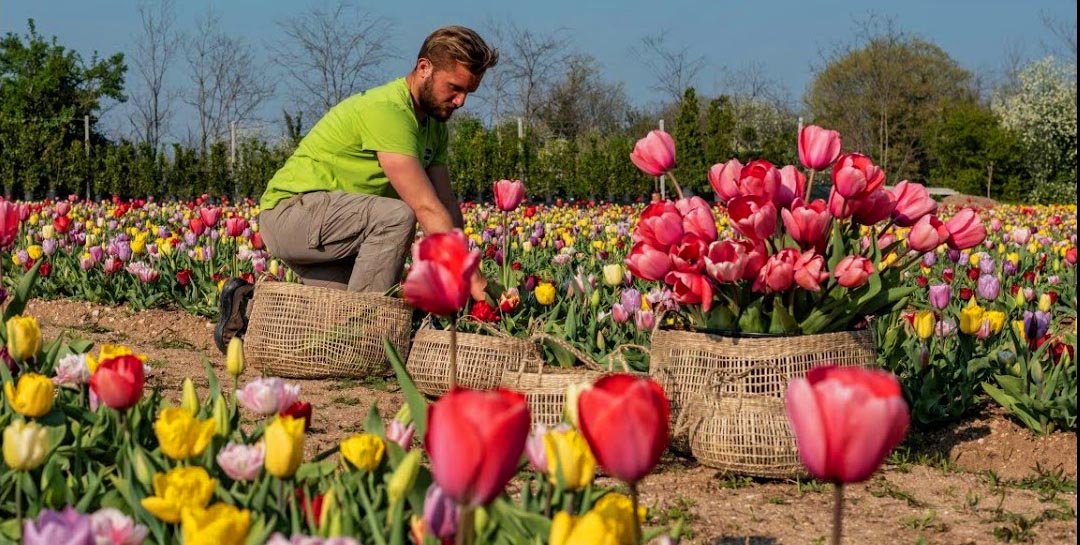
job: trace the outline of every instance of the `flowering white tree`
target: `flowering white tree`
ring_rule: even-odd
[[[1077,90],[1075,65],[1063,66],[1051,56],[1027,65],[1018,76],[1019,86],[1012,92],[999,94],[993,98],[992,108],[1001,119],[1004,126],[1018,135],[1027,149],[1025,160],[1033,177],[1033,198],[1038,202],[1075,202],[1077,146]]]

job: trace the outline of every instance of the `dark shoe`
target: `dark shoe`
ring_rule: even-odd
[[[235,336],[241,336],[246,332],[247,324],[247,305],[253,294],[254,285],[241,278],[234,277],[227,280],[223,286],[219,301],[219,318],[214,334],[214,341],[219,350],[224,354],[231,339]]]

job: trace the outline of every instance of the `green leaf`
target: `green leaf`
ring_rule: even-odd
[[[21,278],[10,301],[3,314],[3,320],[5,323],[12,317],[22,314],[29,299],[34,286],[38,277],[38,271],[44,260],[39,258],[34,264]]]
[[[366,432],[377,435],[381,438],[385,440],[385,431],[383,423],[378,411],[377,402],[372,404],[369,410],[364,426]]]
[[[389,338],[383,338],[384,348],[397,377],[399,384],[409,406],[418,436],[423,438],[426,433],[427,402],[423,395],[417,389],[415,383],[409,374],[396,348],[390,343]]]
[[[209,359],[203,356],[203,362],[207,375],[209,390],[209,395],[206,399],[211,402],[221,393],[220,384],[212,365]]]

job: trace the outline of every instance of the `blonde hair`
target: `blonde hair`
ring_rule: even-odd
[[[438,29],[431,33],[424,41],[417,58],[428,58],[435,69],[449,69],[453,62],[464,64],[474,75],[482,75],[487,69],[496,65],[498,61],[499,54],[497,50],[489,46],[474,30],[461,26],[446,26]]]

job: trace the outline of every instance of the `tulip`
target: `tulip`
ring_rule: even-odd
[[[710,183],[716,194],[726,203],[740,195],[739,188],[737,182],[740,176],[743,165],[738,159],[732,159],[725,163],[719,163],[712,166],[709,170],[707,176]]]
[[[634,165],[650,176],[660,176],[675,167],[676,153],[674,140],[666,131],[652,130],[643,138],[637,141],[629,157]]]
[[[58,361],[52,382],[57,386],[80,386],[87,383],[90,377],[90,371],[87,365],[85,354],[69,354]]]
[[[605,285],[612,287],[617,287],[621,285],[623,281],[623,267],[617,263],[604,265],[602,269],[602,274]]]
[[[60,512],[47,509],[42,510],[37,519],[23,521],[22,540],[23,545],[88,545],[94,542],[93,538],[91,517],[79,513],[71,506],[67,506]]]
[[[761,241],[773,235],[776,227],[776,208],[773,203],[758,196],[744,195],[732,200],[729,204],[728,211],[732,227],[739,233],[754,241]]]
[[[29,471],[41,466],[49,450],[48,430],[32,421],[28,423],[20,419],[15,419],[4,429],[2,451],[4,462],[9,468],[18,471]]]
[[[665,201],[649,205],[639,216],[638,225],[633,237],[634,243],[643,241],[660,250],[665,251],[672,245],[678,243],[684,236],[684,222],[677,206],[669,201]]]
[[[1027,245],[1031,238],[1032,233],[1027,227],[1018,227],[1010,233],[1012,241],[1016,243],[1019,246]]]
[[[738,181],[740,196],[754,196],[759,197],[764,201],[773,202],[781,184],[781,173],[773,164],[765,160],[753,160],[741,169]]]
[[[246,542],[251,523],[251,511],[223,503],[217,503],[207,509],[198,508],[183,510],[181,528],[184,545],[241,545]]]
[[[616,303],[612,305],[611,315],[613,320],[617,323],[625,323],[630,320],[630,313],[625,309],[621,303]]]
[[[852,289],[860,287],[866,283],[870,275],[873,274],[873,265],[870,260],[860,256],[849,255],[843,258],[837,265],[833,273],[840,285],[847,288]]]
[[[965,208],[944,223],[950,234],[947,243],[951,249],[962,250],[974,247],[982,243],[986,237],[986,230],[977,212],[969,208]]]
[[[35,357],[41,348],[42,342],[40,329],[35,318],[21,315],[11,317],[6,324],[7,353],[17,361],[22,362]]]
[[[293,476],[298,468],[303,458],[303,451],[305,439],[303,419],[279,415],[267,426],[264,435],[266,453],[264,459],[264,466],[268,473],[278,478],[288,478]]]
[[[1004,326],[1006,319],[1005,313],[1000,311],[988,310],[983,313],[983,322],[988,324],[990,332],[995,334],[1000,333]]]
[[[885,190],[879,188],[858,199],[854,199],[850,202],[858,204],[853,213],[853,217],[856,222],[862,225],[872,226],[890,217],[895,207],[895,199],[892,194]]]
[[[840,196],[846,199],[860,198],[873,192],[883,185],[885,178],[884,171],[873,163],[869,157],[856,153],[849,153],[839,157],[833,168],[832,173],[834,188]]]
[[[591,484],[594,476],[596,462],[583,435],[572,429],[565,430],[552,430],[543,435],[547,467],[545,468],[551,482],[570,490],[578,490]]]
[[[551,305],[554,301],[556,291],[553,284],[549,282],[540,282],[534,290],[534,296],[539,304],[545,306]],[[631,266],[628,262],[628,268]]]
[[[241,237],[246,229],[248,228],[248,221],[241,217],[231,217],[226,220],[226,234],[231,237]]]
[[[243,351],[243,343],[242,338],[238,336],[234,336],[230,341],[227,348],[226,367],[228,374],[237,379],[243,373],[245,366],[245,361]]]
[[[1022,323],[1023,327],[1022,331],[1025,338],[1028,339],[1029,343],[1033,344],[1035,339],[1041,338],[1048,332],[1051,319],[1051,315],[1047,312],[1039,311],[1033,312],[1024,310]]]
[[[530,433],[526,441],[525,449],[524,450],[527,458],[535,471],[542,472],[546,472],[548,465],[546,451],[545,436],[548,432],[547,427],[542,424],[537,424]]]
[[[453,499],[444,493],[437,483],[432,483],[425,494],[423,513],[423,520],[428,531],[435,537],[441,540],[446,540],[451,538],[457,533],[459,514],[458,506]]]
[[[797,198],[791,204],[790,209],[781,209],[781,216],[788,235],[804,249],[816,247],[819,251],[824,249],[824,245],[833,216],[827,211],[825,201],[819,199],[808,204]]]
[[[89,381],[92,390],[99,400],[109,407],[116,410],[123,410],[134,406],[142,396],[145,379],[145,372],[143,360],[136,356],[128,355],[122,355],[102,361],[98,364]]]
[[[581,393],[579,400],[580,430],[599,462],[609,474],[625,482],[636,483],[654,468],[668,444],[670,407],[667,397],[657,383],[649,379],[622,373],[603,376],[589,389]]]
[[[216,482],[203,467],[195,466],[173,468],[166,473],[157,473],[153,479],[154,495],[143,498],[140,504],[156,518],[165,522],[175,524],[180,522],[182,510],[194,508],[203,508],[209,503],[214,491]]]
[[[277,377],[266,377],[252,380],[242,389],[235,392],[241,405],[261,416],[267,416],[279,413],[291,406],[296,402],[299,395],[300,385],[287,383]]]
[[[709,205],[702,198],[696,196],[676,201],[675,206],[682,219],[683,233],[693,234],[708,244],[716,240],[717,236],[716,220]]]
[[[679,303],[688,304],[701,304],[703,312],[708,312],[713,302],[713,287],[707,276],[698,273],[671,271],[665,277],[665,282],[671,285],[676,299]]]
[[[392,503],[396,503],[402,500],[408,492],[412,490],[419,472],[421,459],[421,450],[411,450],[405,456],[391,475],[387,485],[387,494]]]
[[[978,280],[977,286],[979,295],[984,299],[992,301],[997,299],[1000,293],[1000,282],[996,276],[988,274],[981,276]]]
[[[460,505],[471,508],[487,504],[497,496],[515,472],[529,432],[530,420],[528,407],[524,395],[503,389],[484,391],[455,388],[428,407],[428,425],[425,444],[431,459],[431,467],[434,480],[452,498]]]
[[[947,284],[938,284],[929,287],[929,303],[935,308],[941,310],[945,308],[949,305],[951,298],[951,287]]]
[[[807,169],[816,170],[824,170],[834,163],[839,157],[841,150],[841,140],[839,132],[825,129],[815,125],[807,125],[800,130],[798,141],[798,152],[800,161]]]
[[[372,472],[377,468],[382,459],[385,447],[381,438],[373,434],[356,434],[342,441],[340,445],[340,450],[343,458],[358,469]]]
[[[410,450],[412,444],[412,440],[415,433],[415,425],[412,423],[406,424],[396,418],[391,421],[385,432],[387,440],[396,444],[406,451]]]
[[[709,276],[722,283],[734,283],[744,278],[744,271],[748,262],[747,247],[737,241],[723,240],[711,243],[705,258],[705,268]]]
[[[193,381],[190,377],[186,377],[182,383],[181,407],[193,416],[197,414],[201,406]]]
[[[959,327],[962,332],[971,335],[977,334],[982,324],[983,319],[984,309],[977,304],[974,298],[971,298],[968,304],[960,310],[960,322]]]
[[[4,251],[8,251],[18,237],[20,220],[18,206],[8,201],[0,200],[0,250]]]
[[[312,415],[312,406],[309,402],[296,401],[279,412],[279,416],[288,416],[303,420],[304,424],[304,431],[306,432],[310,427]]]
[[[1052,298],[1049,293],[1044,293],[1039,296],[1038,301],[1038,310],[1045,313],[1049,313],[1053,306],[1053,302]]]
[[[930,215],[925,215],[916,222],[909,232],[907,239],[909,247],[913,250],[920,252],[929,252],[934,250],[949,239],[949,233],[947,227],[936,216]]]
[[[213,207],[208,208],[200,208],[199,213],[201,221],[207,228],[215,228],[222,214],[221,208]]]
[[[794,282],[795,265],[800,256],[798,250],[791,248],[784,248],[769,258],[761,269],[753,285],[753,290],[768,293],[782,292],[789,290]]]
[[[811,369],[805,377],[792,380],[787,389],[785,407],[803,464],[814,478],[840,483],[864,482],[878,468],[886,456],[902,439],[907,429],[910,417],[898,380],[891,373],[854,367],[821,366]]]
[[[851,217],[854,212],[857,208],[858,204],[858,200],[849,200],[840,195],[837,191],[834,185],[830,191],[829,198],[827,202],[827,209],[832,216],[842,219]]]
[[[633,276],[651,281],[662,280],[671,268],[671,259],[667,251],[661,250],[645,242],[637,242],[633,247],[624,262]]]
[[[820,291],[820,283],[825,281],[830,275],[825,269],[825,264],[824,257],[818,254],[813,250],[807,250],[800,255],[794,266],[793,281],[801,287],[810,291],[816,292]]]
[[[43,416],[51,411],[53,405],[55,390],[53,381],[42,375],[35,373],[26,373],[20,376],[15,388],[10,380],[4,384],[4,392],[12,409],[16,412],[30,418],[37,418]]]
[[[916,313],[915,318],[915,325],[914,327],[917,337],[922,340],[930,339],[934,332],[935,320],[933,312],[924,310]]]
[[[493,188],[495,201],[497,208],[502,211],[512,211],[516,209],[525,198],[525,188],[524,183],[519,180],[507,180],[506,179],[496,181]]]
[[[791,165],[788,165],[780,169],[780,183],[772,200],[777,207],[786,208],[796,199],[803,199],[805,195],[806,177],[797,168]]]
[[[216,457],[217,463],[228,476],[235,481],[252,481],[256,479],[263,467],[265,455],[264,446],[261,442],[255,445],[243,445],[231,441],[220,450]]]
[[[201,455],[207,447],[214,433],[216,425],[213,419],[198,421],[190,412],[183,408],[165,408],[160,414],[154,424],[154,430],[163,454],[174,460],[185,460],[192,457]]]
[[[698,273],[702,271],[705,263],[704,259],[707,251],[707,243],[695,235],[687,233],[683,238],[681,242],[670,249],[670,255],[672,268],[676,271],[684,273]]]
[[[564,511],[560,511],[553,518],[548,541],[548,545],[631,545],[637,543],[636,529],[645,519],[645,507],[639,507],[635,518],[632,500],[621,494],[610,492],[601,497],[588,512],[579,517],[575,517]]]
[[[134,520],[117,509],[110,507],[105,507],[90,515],[91,525],[93,538],[91,542],[97,545],[140,545],[145,539],[149,531],[148,526],[137,524]]]
[[[895,224],[901,227],[910,227],[927,215],[937,213],[937,204],[929,194],[928,190],[923,185],[903,180],[893,187],[891,192],[896,202],[892,215]]]
[[[438,233],[427,235],[413,246],[413,258],[411,267],[402,288],[404,296],[410,304],[430,313],[445,316],[461,310],[469,298],[472,277],[479,266],[480,256],[479,251],[468,251],[468,240],[459,229],[448,233]]]

